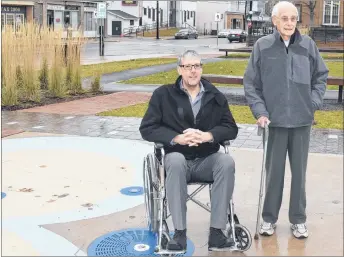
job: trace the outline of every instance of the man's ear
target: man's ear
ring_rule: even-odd
[[[273,16],[272,19],[273,24],[276,28],[277,26],[277,20],[276,16]]]
[[[178,66],[177,69],[179,75],[182,75],[181,67]]]

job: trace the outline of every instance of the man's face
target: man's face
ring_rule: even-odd
[[[199,58],[193,57],[195,58],[184,58],[182,59],[181,68],[179,65],[178,70],[179,75],[181,75],[183,80],[187,87],[188,86],[194,87],[198,85],[199,85],[200,79],[201,79],[202,69],[201,61]]]
[[[288,39],[292,36],[295,31],[296,26],[297,22],[297,13],[295,9],[291,6],[282,6],[284,7],[280,8],[277,18],[276,16],[273,17],[273,21],[274,23],[281,35],[284,40]]]

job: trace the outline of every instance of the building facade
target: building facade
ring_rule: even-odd
[[[319,0],[315,2],[315,6],[309,6],[309,3],[302,1],[296,1],[296,5],[299,11],[299,20],[298,24],[303,27],[343,27],[344,6],[344,2],[339,0]],[[311,13],[312,8],[314,8],[313,20],[312,22]]]
[[[2,27],[7,26],[12,26],[15,28],[19,27],[22,24],[33,21],[33,17],[34,1],[17,1],[9,0],[7,1],[1,1],[1,23]]]
[[[58,1],[36,0],[34,8],[34,21],[42,25],[47,26],[53,29],[58,30],[63,30],[64,36],[67,37],[67,30],[72,30],[72,35],[76,35],[79,33],[86,37],[93,37],[97,36],[98,32],[97,19],[94,18],[94,13],[96,10],[97,4],[87,1]]]
[[[197,10],[196,12],[197,16],[196,23],[197,30],[204,34],[212,34],[217,35],[219,31],[223,30],[227,28],[227,18],[226,13],[229,9],[229,3],[222,1],[212,1],[206,2],[198,1],[197,4]],[[221,19],[219,22],[215,21],[215,14],[219,13]]]

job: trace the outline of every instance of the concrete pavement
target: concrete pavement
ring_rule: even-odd
[[[122,230],[135,231],[146,228],[146,222],[143,195],[131,196],[121,193],[122,189],[135,186],[142,186],[142,158],[153,150],[151,145],[141,141],[122,139],[102,138],[26,132],[3,139],[2,143],[3,189],[7,195],[2,200],[3,214],[2,223],[3,235],[2,254],[6,256],[30,255],[35,256],[78,256],[95,255],[94,249],[90,247],[96,239],[107,234]],[[253,256],[283,256],[287,255],[308,256],[342,256],[343,249],[343,155],[310,154],[307,181],[307,224],[311,235],[305,240],[296,240],[291,233],[288,218],[288,208],[290,184],[290,170],[287,164],[285,188],[282,205],[275,235],[267,238],[261,236],[258,241],[253,241],[251,248],[243,254],[220,253],[208,253],[207,248],[207,239],[210,215],[193,203],[188,203],[188,238],[195,245],[191,254],[197,256],[230,256],[234,255]],[[234,196],[235,210],[241,224],[248,228],[254,236],[262,156],[262,150],[231,147],[230,152],[236,162],[236,179]],[[107,249],[109,253],[118,251],[114,244],[115,237],[110,237],[107,242]],[[209,203],[208,190],[203,190],[196,199]],[[135,244],[121,250],[122,255],[139,245],[138,238]],[[174,228],[169,220],[170,229]]]

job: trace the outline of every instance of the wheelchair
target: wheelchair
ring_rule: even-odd
[[[154,153],[150,153],[144,157],[143,168],[144,198],[146,211],[147,223],[149,231],[154,234],[156,241],[155,254],[160,255],[178,255],[183,254],[186,252],[174,251],[169,251],[166,246],[171,239],[169,228],[166,221],[169,217],[165,186],[165,180],[164,159],[165,154],[163,146],[161,143],[155,143],[154,148]],[[226,232],[228,237],[233,239],[234,243],[230,250],[242,252],[246,251],[251,247],[252,239],[250,232],[246,227],[240,224],[237,216],[234,212],[234,206],[233,199],[232,197],[228,209],[228,219]],[[209,195],[211,200],[212,182],[192,182],[187,185],[198,185],[197,189],[190,194],[188,193],[187,201],[191,200],[205,210],[211,213],[210,203],[207,205],[193,198],[207,186],[209,186]],[[224,148],[226,154],[228,154],[230,142],[226,141],[221,143]]]

